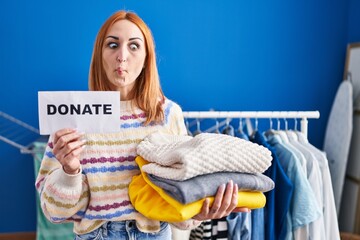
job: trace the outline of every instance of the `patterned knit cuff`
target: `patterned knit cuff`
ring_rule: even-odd
[[[56,183],[56,185],[60,185],[67,188],[72,188],[80,184],[81,186],[82,178],[82,169],[80,166],[80,170],[79,173],[72,175],[66,173],[62,168],[57,170],[52,173],[52,182]]]

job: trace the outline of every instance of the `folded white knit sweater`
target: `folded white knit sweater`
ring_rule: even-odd
[[[155,132],[146,137],[137,147],[137,154],[141,156],[151,163],[142,167],[142,171],[161,177],[174,180],[185,180],[199,175],[216,172],[224,171],[254,173],[263,173],[271,164],[271,152],[266,148],[257,144],[235,137],[223,134],[205,133],[198,134],[194,137],[188,136],[179,136]]]

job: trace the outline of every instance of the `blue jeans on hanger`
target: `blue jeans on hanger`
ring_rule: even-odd
[[[134,220],[130,220],[130,221],[108,222],[104,224],[99,228],[89,233],[82,235],[77,235],[75,240],[115,240],[124,239],[128,240],[137,239],[165,240],[171,239],[171,229],[168,223],[164,222],[161,222],[161,228],[159,232],[155,233],[145,233],[138,230],[136,226],[136,222]]]

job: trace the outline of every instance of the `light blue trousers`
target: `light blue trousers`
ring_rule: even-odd
[[[76,240],[120,240],[124,239],[129,240],[141,239],[160,240],[171,240],[171,229],[168,223],[165,222],[161,222],[161,228],[159,232],[155,233],[146,233],[139,231],[136,225],[135,221],[131,220],[132,221],[108,222],[106,223],[99,228],[89,233],[81,235],[77,235],[75,239]]]

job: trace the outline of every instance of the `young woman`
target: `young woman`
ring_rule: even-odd
[[[73,221],[76,239],[171,239],[171,231],[168,223],[148,219],[134,209],[128,197],[128,186],[133,176],[140,173],[139,168],[134,160],[136,156],[136,146],[149,134],[155,131],[160,131],[173,134],[187,134],[181,109],[176,103],[166,98],[161,90],[155,56],[155,47],[151,32],[147,26],[135,13],[119,11],[108,18],[99,31],[95,42],[89,76],[89,87],[91,91],[120,91],[121,110],[120,127],[119,132],[110,134],[94,133],[80,133],[73,129],[61,129],[50,136],[49,141],[36,182],[36,186],[41,198],[41,206],[48,219],[53,222]],[[201,212],[192,219],[181,223],[171,223],[176,227],[183,229],[195,227],[201,220],[224,217],[236,208],[238,187],[231,182],[224,186],[220,187],[212,205],[205,201]],[[241,212],[248,209],[236,209]]]

